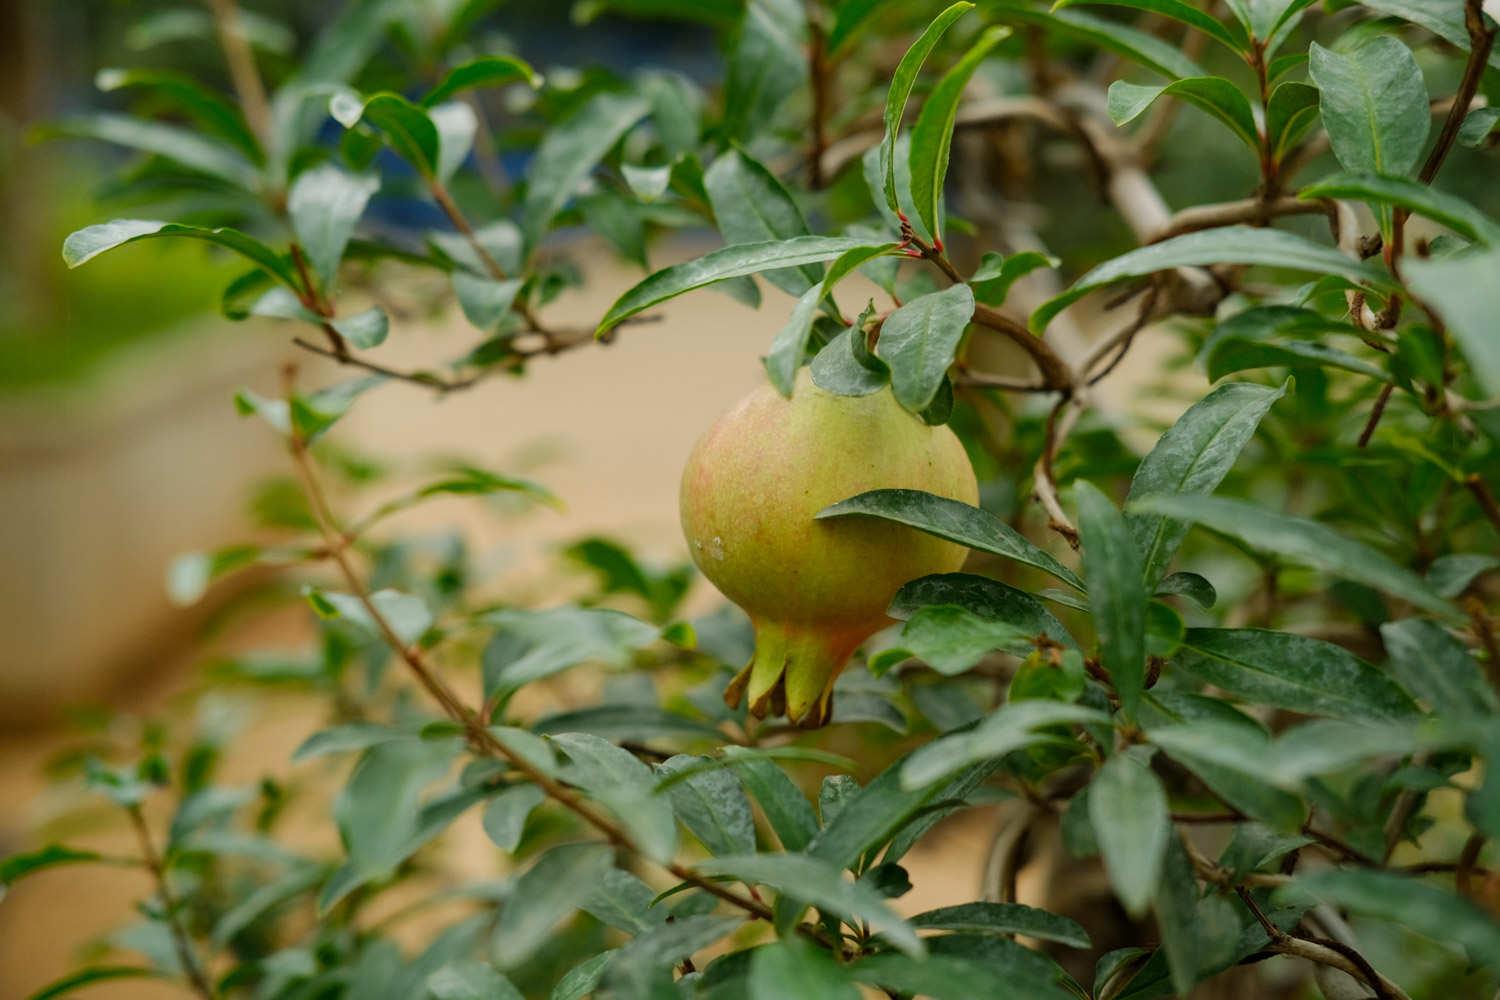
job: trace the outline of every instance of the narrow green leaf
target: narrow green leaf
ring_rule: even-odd
[[[792,0],[746,0],[738,23],[731,37],[724,84],[724,129],[730,138],[741,143],[751,141],[778,119],[788,98],[805,84],[808,68],[806,54],[806,16],[800,4]]]
[[[977,300],[992,306],[1004,305],[1011,285],[1018,279],[1039,268],[1057,268],[1061,263],[1059,259],[1043,252],[1030,250],[1003,257],[996,253],[984,253],[980,266],[968,280]]]
[[[852,964],[850,974],[859,981],[878,985],[889,992],[938,1000],[974,1000],[978,998],[1025,998],[1029,1000],[1073,1000],[1082,992],[1051,958],[1008,939],[968,934],[954,934],[928,938],[929,955],[921,959],[891,952],[865,956]]]
[[[1237,225],[1186,234],[1133,250],[1090,270],[1066,291],[1044,303],[1031,316],[1030,327],[1039,332],[1060,311],[1089,292],[1115,282],[1178,267],[1228,263],[1251,264],[1340,276],[1353,281],[1371,282],[1388,288],[1388,279],[1372,266],[1346,257],[1337,250],[1285,231]]]
[[[814,318],[823,294],[822,284],[816,284],[806,290],[799,298],[786,322],[778,332],[763,363],[769,379],[780,394],[789,398],[793,392],[796,374],[802,362]]]
[[[1130,8],[1154,13],[1192,27],[1225,46],[1237,55],[1249,52],[1251,43],[1245,26],[1237,21],[1229,25],[1224,24],[1199,7],[1185,0],[1059,0],[1052,9],[1057,10],[1081,4],[1107,5]]]
[[[1240,371],[1269,367],[1314,365],[1342,369],[1384,382],[1393,381],[1390,374],[1371,363],[1314,339],[1301,339],[1330,334],[1356,336],[1360,332],[1350,324],[1329,320],[1314,311],[1287,306],[1261,306],[1245,310],[1220,323],[1203,346],[1200,358],[1212,381]]]
[[[1254,151],[1259,148],[1260,140],[1253,113],[1248,100],[1236,86],[1222,77],[1206,76],[1180,79],[1164,85],[1140,85],[1118,80],[1110,86],[1107,97],[1107,112],[1116,125],[1123,126],[1131,122],[1151,106],[1157,98],[1165,94],[1179,97],[1223,122]]]
[[[835,914],[855,926],[867,923],[869,928],[905,954],[921,957],[926,950],[911,926],[890,908],[881,896],[866,884],[847,880],[838,866],[819,858],[803,854],[751,854],[716,858],[695,866],[701,874],[731,878],[767,886],[786,896]]]
[[[1490,397],[1500,397],[1500,337],[1495,336],[1494,318],[1500,314],[1500,284],[1493,279],[1500,265],[1500,246],[1482,252],[1435,260],[1412,259],[1403,263],[1403,273],[1412,290],[1439,314],[1470,365],[1478,383]]]
[[[903,56],[893,73],[888,91],[884,114],[885,131],[881,147],[881,171],[886,201],[892,211],[900,211],[894,167],[896,141],[909,97],[925,60],[954,22],[974,7],[973,3],[961,0],[944,10],[934,19]]]
[[[542,85],[542,76],[521,59],[513,56],[483,56],[461,64],[451,69],[437,85],[423,97],[421,104],[430,108],[470,89],[497,87],[522,80],[535,90]]]
[[[329,321],[330,325],[352,346],[359,349],[368,349],[378,346],[385,341],[389,331],[389,320],[384,310],[379,307],[374,307],[351,316],[335,318]]]
[[[295,181],[288,195],[288,215],[297,238],[325,289],[331,287],[346,247],[370,199],[380,187],[380,178],[375,175],[352,175],[329,163],[304,171]]]
[[[1277,891],[1277,897],[1302,904],[1322,901],[1358,914],[1392,922],[1431,939],[1464,947],[1475,962],[1492,970],[1500,969],[1500,923],[1469,901],[1449,891],[1410,877],[1384,871],[1328,869],[1299,875],[1293,883]]]
[[[127,69],[107,68],[96,73],[95,84],[99,90],[106,93],[128,88],[139,88],[147,91],[156,99],[188,116],[203,130],[231,144],[250,161],[258,166],[265,159],[259,143],[248,127],[240,110],[222,96],[208,89],[188,75],[169,71],[134,68]]]
[[[1448,3],[1430,3],[1425,0],[1359,0],[1360,5],[1380,14],[1405,20],[1421,27],[1448,42],[1462,52],[1470,51],[1471,41],[1466,27],[1461,5]],[[1488,62],[1490,67],[1500,69],[1500,51],[1491,51]]]
[[[1129,754],[1117,753],[1106,762],[1089,785],[1088,804],[1090,817],[1111,883],[1127,912],[1138,917],[1144,914],[1154,899],[1161,877],[1164,853],[1171,830],[1166,793],[1151,770]]]
[[[575,910],[613,867],[610,848],[603,844],[566,844],[549,851],[519,877],[505,905],[501,909],[492,944],[492,955],[501,968],[511,968],[523,962],[548,940],[556,924]]]
[[[260,184],[259,173],[254,164],[232,146],[184,128],[122,114],[100,113],[66,119],[41,129],[42,134],[94,139],[168,159],[190,170],[223,180],[237,187],[255,191]]]
[[[942,223],[940,205],[949,163],[951,145],[960,101],[972,75],[994,46],[1011,34],[1011,29],[1003,26],[991,26],[985,30],[959,61],[942,76],[926,100],[911,133],[910,156],[911,190],[918,212],[928,231],[941,246]]]
[[[35,851],[13,854],[0,860],[0,886],[9,887],[23,877],[48,868],[64,865],[99,861],[102,857],[97,852],[74,849],[60,844],[50,844]]]
[[[526,821],[534,809],[545,801],[545,794],[535,785],[527,783],[510,786],[490,800],[482,814],[482,827],[493,844],[508,853],[513,853],[520,844]]]
[[[1085,949],[1091,947],[1089,935],[1075,920],[1040,909],[1015,903],[975,902],[928,910],[909,919],[916,929],[1003,935],[1019,935],[1056,942],[1075,948]]]
[[[1439,191],[1427,185],[1406,177],[1367,173],[1345,173],[1322,179],[1301,190],[1297,195],[1303,199],[1335,198],[1361,200],[1373,205],[1399,206],[1440,223],[1467,239],[1493,246],[1500,246],[1500,225],[1487,217],[1481,210],[1458,196]]]
[[[667,793],[678,818],[711,853],[722,856],[753,854],[756,849],[754,818],[743,786],[730,768],[713,768],[692,775],[672,785]],[[684,755],[677,755],[657,766],[657,773],[669,777],[692,765],[706,762],[707,758]]]
[[[1455,608],[1440,597],[1419,577],[1364,544],[1345,537],[1316,522],[1277,513],[1244,501],[1205,496],[1157,495],[1130,502],[1133,513],[1157,514],[1191,521],[1244,542],[1252,548],[1278,555],[1285,559],[1364,584],[1410,602],[1440,616],[1456,617]]]
[[[1286,81],[1276,86],[1272,92],[1266,110],[1266,126],[1267,140],[1273,157],[1279,164],[1306,132],[1318,122],[1319,94],[1317,88],[1297,81]]]
[[[893,599],[887,613],[899,620],[908,620],[922,608],[937,605],[956,605],[985,620],[1010,624],[1033,636],[1046,635],[1051,641],[1070,649],[1077,649],[1077,643],[1063,626],[1035,596],[998,581],[970,574],[954,573],[927,576],[905,584]]]
[[[1345,170],[1400,175],[1410,173],[1422,155],[1431,119],[1424,78],[1410,50],[1394,35],[1374,35],[1352,50],[1334,51],[1313,43],[1310,52],[1309,72],[1320,93],[1321,116],[1335,154]]]
[[[744,786],[755,797],[785,851],[802,851],[817,833],[819,826],[810,802],[774,761],[757,755],[751,750],[733,745],[723,747],[724,756],[735,768]]]
[[[133,220],[123,219],[90,226],[70,234],[64,242],[62,256],[68,267],[75,268],[104,252],[126,244],[145,239],[175,236],[203,240],[226,248],[250,260],[267,273],[292,289],[297,289],[297,279],[288,262],[263,243],[237,230],[226,228],[211,229],[151,220]]]
[[[1085,576],[1089,587],[1089,603],[1098,640],[1100,661],[1120,698],[1122,712],[1127,720],[1133,719],[1143,690],[1146,659],[1146,613],[1147,597],[1141,553],[1123,516],[1109,499],[1088,481],[1080,479],[1073,488],[1078,510]]]
[[[1470,148],[1484,148],[1493,143],[1497,133],[1497,126],[1500,126],[1500,107],[1485,107],[1475,109],[1466,116],[1458,133],[1458,142]]]
[[[1210,494],[1222,482],[1268,410],[1286,392],[1287,382],[1275,388],[1246,383],[1230,383],[1219,386],[1187,410],[1159,440],[1133,475],[1127,504],[1155,495]],[[1125,518],[1142,559],[1144,585],[1148,591],[1155,589],[1188,529],[1186,522],[1161,516],[1142,515],[1131,511]]]
[[[966,284],[959,284],[911,300],[892,312],[882,324],[876,352],[890,367],[893,392],[903,407],[914,413],[920,412],[932,403],[953,360],[974,309],[973,292]]]
[[[1435,712],[1453,716],[1492,715],[1500,711],[1500,702],[1480,666],[1460,641],[1433,621],[1411,618],[1380,625],[1381,638],[1389,655],[1394,674],[1408,690],[1428,703]]]
[[[1045,742],[1066,742],[1069,737],[1061,737],[1049,728],[1065,724],[1107,722],[1109,718],[1097,710],[1076,704],[1038,700],[1028,700],[1004,704],[972,729],[942,737],[918,749],[900,766],[901,784],[908,789],[928,788],[972,764],[999,758],[1016,750]]]
[[[732,148],[717,158],[704,174],[703,180],[718,228],[729,245],[761,243],[809,235],[809,229],[800,209],[779,179],[761,163],[737,148]],[[767,281],[791,295],[800,296],[823,279],[822,265],[814,263],[795,268],[768,270],[764,275]]]
[[[1357,721],[1408,718],[1417,712],[1410,696],[1378,669],[1336,644],[1294,634],[1260,629],[1226,629],[1189,628],[1173,666],[1240,698],[1311,715],[1323,715]]]
[[[835,9],[833,25],[826,38],[826,47],[830,56],[838,53],[849,40],[870,20],[871,16],[881,10],[885,0],[840,0]]]
[[[1080,591],[1085,588],[1078,576],[1048,553],[1036,546],[999,518],[979,508],[954,500],[915,490],[884,489],[871,491],[839,502],[819,512],[815,517],[823,519],[860,515],[876,517],[906,525],[947,540],[1011,559],[1044,571]]]
[[[776,268],[833,260],[848,251],[873,245],[865,241],[838,237],[804,236],[790,239],[723,247],[695,260],[669,267],[653,274],[627,291],[613,304],[600,322],[598,331],[602,334],[626,319],[652,306],[681,294],[725,279],[749,275]]]
[[[1170,79],[1203,76],[1205,71],[1178,48],[1150,34],[1115,20],[1108,20],[1073,9],[1049,11],[1034,6],[1027,0],[991,0],[986,5],[987,13],[992,12],[1005,20],[1043,27],[1070,38],[1117,53]]]
[[[748,1000],[785,1000],[792,997],[805,997],[820,1000],[859,1000],[860,992],[846,969],[827,952],[793,936],[753,951],[748,982]]]
[[[528,169],[528,184],[523,209],[523,229],[528,246],[535,246],[558,213],[588,175],[621,138],[649,111],[650,105],[643,97],[632,93],[602,92],[592,97],[547,131]]]
[[[369,602],[390,627],[399,641],[410,645],[423,635],[433,623],[432,614],[420,597],[399,592],[393,589],[383,589],[369,595]],[[363,628],[375,637],[384,637],[383,632],[362,601],[354,595],[306,587],[304,593],[322,617],[343,617]]]
[[[102,982],[131,978],[146,978],[157,979],[164,978],[160,971],[148,968],[127,966],[92,966],[74,972],[54,981],[31,995],[29,1000],[51,1000],[71,994],[85,987]]]
[[[436,126],[426,110],[396,93],[382,92],[366,98],[363,102],[346,94],[336,95],[330,103],[330,114],[348,130],[363,122],[376,129],[395,152],[427,178],[436,177],[440,155],[440,136]]]
[[[957,605],[931,605],[919,609],[905,624],[896,646],[883,652],[870,663],[871,672],[882,673],[882,667],[914,656],[939,673],[952,676],[968,671],[990,652],[1002,649],[1015,655],[1024,655],[1035,646],[1036,636],[1013,624],[983,618]]]
[[[572,764],[562,772],[565,779],[583,789],[592,797],[608,807],[634,835],[641,851],[654,860],[667,861],[673,857],[677,843],[676,822],[669,799],[655,795],[656,778],[648,766],[627,751],[599,737],[581,733],[564,733],[550,738],[567,756]]]
[[[818,352],[810,365],[811,376],[814,384],[825,391],[844,396],[864,396],[877,392],[889,384],[889,367],[869,349],[865,323],[874,313],[873,304],[869,304],[852,326],[836,336]]]
[[[520,279],[496,280],[486,275],[478,275],[456,269],[450,277],[458,301],[466,319],[479,330],[492,333],[508,313],[524,282]]]
[[[505,609],[485,615],[485,623],[496,627],[496,633],[484,650],[482,661],[486,698],[497,692],[510,692],[585,662],[596,661],[621,666],[628,664],[632,653],[658,640],[660,629],[613,609],[562,606],[543,610]]]

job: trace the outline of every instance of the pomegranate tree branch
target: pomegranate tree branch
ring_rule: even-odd
[[[1465,23],[1470,43],[1470,52],[1464,73],[1436,142],[1420,172],[1419,179],[1428,185],[1435,179],[1456,138],[1481,83],[1488,60],[1496,40],[1497,29],[1486,25],[1482,0],[1466,0],[1464,7]]]
[[[237,0],[209,0],[217,34],[225,57],[232,84],[240,103],[251,131],[263,146],[269,140],[272,119],[269,101],[250,46]]]
[[[291,454],[311,511],[330,556],[348,588],[386,644],[402,660],[415,679],[451,720],[462,726],[472,750],[483,756],[502,759],[552,799],[587,823],[617,847],[641,857],[646,856],[623,826],[498,739],[477,715],[442,678],[421,648],[402,639],[374,601],[364,580],[352,561],[347,534],[341,531],[320,482],[305,440],[294,430],[287,436]],[[673,860],[661,866],[674,877],[737,907],[754,918],[770,921],[774,916],[767,905],[724,884],[712,880]],[[289,397],[294,369],[289,367],[285,373]]]
[[[815,3],[808,7],[809,40],[808,45],[808,65],[812,102],[807,169],[809,185],[813,190],[822,189],[826,183],[823,164],[827,143],[827,121],[829,106],[829,72],[825,35],[821,21],[821,10]]]
[[[165,863],[154,842],[140,806],[132,805],[126,809],[137,839],[143,862],[156,884],[164,913],[163,919],[168,929],[182,971],[193,991],[204,1000],[216,1000],[217,993],[207,975],[191,938],[180,920],[180,903],[171,889]]]

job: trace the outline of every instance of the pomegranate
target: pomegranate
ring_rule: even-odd
[[[749,614],[756,632],[755,654],[726,690],[726,701],[734,708],[748,694],[749,711],[758,718],[783,713],[798,726],[820,726],[829,719],[832,684],[858,646],[889,622],[888,603],[902,584],[923,575],[957,571],[967,554],[963,547],[885,520],[862,517],[814,520],[819,510],[848,497],[879,488],[915,489],[970,503],[977,503],[976,475],[957,437],[945,426],[928,426],[899,405],[889,388],[861,397],[837,396],[817,388],[804,368],[789,400],[768,384],[750,393],[711,427],[693,449],[683,476],[680,501],[682,525],[694,562],[719,590]]]

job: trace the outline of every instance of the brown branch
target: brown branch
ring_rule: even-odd
[[[1065,394],[1050,411],[1047,419],[1043,450],[1033,470],[1034,483],[1033,492],[1049,518],[1049,528],[1062,536],[1074,550],[1078,550],[1080,542],[1079,533],[1063,511],[1058,497],[1053,468],[1055,453],[1067,436],[1081,411],[1075,404],[1076,400],[1071,394]]]
[[[209,0],[217,33],[226,61],[232,84],[245,115],[246,121],[252,132],[263,146],[268,142],[271,130],[272,116],[267,94],[256,64],[253,51],[248,41],[237,0]]]
[[[1357,447],[1363,449],[1367,447],[1381,419],[1394,388],[1393,384],[1386,384],[1382,388],[1373,405],[1371,413],[1357,441]]]
[[[165,864],[155,845],[140,806],[132,805],[126,809],[135,832],[144,863],[156,884],[164,913],[163,919],[168,928],[179,963],[193,991],[205,1000],[216,1000],[217,993],[206,973],[191,939],[181,922],[179,912],[180,904],[170,887]]]
[[[1485,480],[1476,473],[1470,475],[1465,481],[1465,486],[1474,497],[1481,509],[1498,530],[1500,530],[1500,504]]]
[[[1401,988],[1380,974],[1354,949],[1326,939],[1312,940],[1283,933],[1280,937],[1271,941],[1265,950],[1275,953],[1298,957],[1336,969],[1367,983],[1381,1000],[1412,1000]]]
[[[1146,243],[1156,243],[1185,233],[1277,217],[1308,214],[1326,214],[1330,209],[1325,202],[1314,200],[1303,200],[1289,195],[1265,201],[1255,198],[1195,206],[1180,211],[1172,215],[1165,225],[1147,239]]]
[[[1094,349],[1081,366],[1086,385],[1093,386],[1108,376],[1120,363],[1128,352],[1136,336],[1153,318],[1159,295],[1158,286],[1153,281],[1133,320]],[[1110,351],[1116,351],[1115,356],[1101,369],[1094,373],[1095,367]]]
[[[315,522],[347,587],[375,626],[377,632],[449,718],[462,726],[472,749],[483,756],[503,759],[552,799],[591,826],[617,847],[642,857],[647,857],[624,827],[499,740],[482,721],[443,680],[420,647],[403,641],[371,598],[368,588],[351,560],[346,535],[338,527],[330,505],[318,479],[305,440],[294,430],[288,436],[290,450]],[[661,866],[674,877],[731,904],[755,918],[771,921],[773,914],[767,905],[700,874],[673,860]],[[289,366],[286,372],[287,393],[290,397],[294,369]]]
[[[1429,185],[1438,173],[1456,138],[1481,83],[1490,53],[1496,40],[1496,29],[1486,27],[1482,0],[1465,0],[1465,22],[1471,48],[1463,76],[1436,142],[1419,174],[1419,180]]]

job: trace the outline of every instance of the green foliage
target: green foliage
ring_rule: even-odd
[[[259,598],[311,615],[308,648],[238,654],[211,669],[208,684],[315,700],[327,721],[257,785],[235,785],[218,768],[235,736],[208,692],[197,720],[99,730],[63,776],[123,815],[141,840],[129,856],[44,841],[0,864],[6,886],[65,865],[140,864],[156,883],[135,924],[38,997],[132,975],[178,980],[203,997],[777,998],[862,996],[1143,998],[1187,994],[1206,979],[1254,996],[1269,954],[1299,954],[1390,996],[1491,996],[1500,981],[1500,929],[1493,892],[1500,805],[1496,644],[1500,237],[1493,192],[1464,177],[1493,171],[1494,82],[1472,56],[1497,30],[1477,4],[1133,1],[892,4],[855,0],[595,0],[574,13],[688,21],[717,40],[723,69],[709,85],[668,70],[536,69],[494,33],[512,14],[500,4],[350,0],[295,61],[288,28],[247,13],[243,33],[269,89],[269,113],[187,75],[155,68],[105,71],[98,82],[132,109],[63,122],[58,132],[113,143],[143,158],[121,180],[135,216],[80,229],[63,246],[70,267],[143,240],[193,239],[252,267],[223,294],[224,312],[302,323],[314,349],[368,370],[329,385],[237,394],[234,405],[287,446],[300,478],[259,498],[266,537],[179,558],[167,582],[183,603],[250,566],[277,578]],[[758,277],[792,298],[768,297],[765,371],[789,395],[802,365],[835,396],[888,391],[917,418],[955,427],[981,474],[979,506],[877,484],[818,513],[827,530],[923,531],[974,550],[966,571],[908,581],[890,600],[893,622],[838,679],[830,727],[795,733],[725,707],[724,688],[749,655],[747,620],[731,608],[693,618],[691,567],[647,560],[614,538],[578,537],[555,551],[572,569],[567,597],[503,605],[462,535],[404,535],[398,515],[435,497],[489,505],[501,514],[561,501],[532,480],[450,460],[399,483],[388,463],[339,450],[340,420],[400,380],[440,393],[506,390],[490,377],[617,336],[709,285],[757,307]],[[471,346],[437,369],[400,370],[384,345],[411,333],[368,294],[404,285],[447,296],[473,327]],[[913,917],[900,896],[931,879],[937,824],[991,813],[1005,802],[987,881]],[[579,284],[579,226],[648,272],[589,329],[555,325],[549,307]],[[1057,858],[1052,879],[1110,887],[1129,923],[1078,905],[1070,882],[1011,899],[1020,847]],[[219,37],[206,11],[146,17],[131,44]],[[487,837],[491,878],[450,871],[441,846],[466,819]],[[1080,353],[1066,327],[1098,327],[1076,303],[1093,295],[1112,334]],[[304,847],[282,816],[296,798],[329,833]],[[667,236],[707,225],[724,244],[691,260]],[[456,901],[464,916],[400,928],[407,915]],[[432,209],[418,230],[384,209],[415,198]],[[1171,344],[1144,373],[1131,353],[1146,338]],[[1136,380],[1130,393],[1094,392],[1119,364]],[[860,277],[863,308],[851,319],[836,297]],[[1000,342],[1029,360],[989,373]]]

